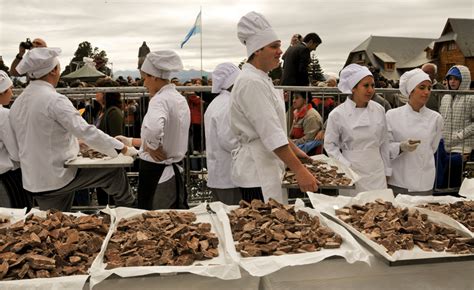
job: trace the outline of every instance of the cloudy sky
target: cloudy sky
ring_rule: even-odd
[[[186,69],[200,69],[200,35],[194,35],[182,50],[179,45],[191,27],[201,6],[203,23],[202,44],[203,69],[210,71],[219,63],[229,61],[237,64],[245,58],[245,49],[236,38],[236,24],[241,16],[252,10],[264,14],[282,40],[282,50],[287,48],[292,34],[317,32],[324,42],[316,51],[324,72],[336,72],[341,69],[350,51],[371,35],[438,38],[448,18],[474,18],[474,0],[304,0],[209,0],[205,1],[157,0],[0,0],[0,53],[8,67],[18,51],[18,44],[26,38],[42,37],[52,47],[60,47],[63,51],[61,62],[63,67],[70,61],[79,43],[85,40],[106,51],[114,70],[132,70],[136,68],[138,49],[144,40],[152,50],[175,49],[182,58]]]

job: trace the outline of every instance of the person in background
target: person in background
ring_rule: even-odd
[[[229,120],[229,111],[231,100],[231,91],[235,80],[240,72],[240,69],[232,63],[221,63],[213,70],[213,77],[212,94],[218,94],[209,105],[204,115],[204,120],[206,140],[206,156],[208,171],[207,186],[211,188],[214,199],[229,205],[237,205],[241,199],[242,196],[239,188],[232,183],[231,176],[231,151],[238,147],[236,138],[231,132]]]
[[[143,119],[141,131],[141,138],[132,138],[121,136],[115,137],[126,145],[140,147],[139,183],[138,190],[138,207],[142,209],[188,209],[187,196],[181,172],[182,170],[178,165],[185,156],[188,144],[188,133],[190,125],[190,111],[185,98],[176,89],[175,85],[170,83],[171,73],[180,71],[184,68],[181,59],[173,50],[162,50],[148,53],[141,68],[141,72],[144,77],[144,84],[150,95],[148,110]]]
[[[19,77],[20,76],[24,76],[16,71],[16,68],[19,63],[23,58],[24,54],[25,54],[27,49],[35,49],[33,48],[43,47],[47,47],[47,46],[46,42],[42,39],[40,38],[36,38],[29,44],[25,42],[21,42],[19,46],[19,51],[12,63],[10,67],[10,75]],[[30,48],[26,47],[31,44]],[[26,43],[27,46],[25,46]]]
[[[283,95],[275,89],[271,80],[268,76],[268,72],[278,66],[281,54],[281,42],[264,16],[255,12],[249,12],[238,21],[237,34],[240,42],[246,46],[248,62],[242,66],[242,70],[235,83],[231,95],[230,122],[232,133],[236,136],[238,143],[238,148],[232,151],[232,182],[241,188],[243,199],[249,201],[256,199],[268,201],[269,197],[282,202],[283,198],[281,184],[286,164],[294,172],[301,191],[317,191],[317,180],[303,165],[298,158],[309,158],[306,154],[290,141],[286,134],[285,108]]]
[[[306,98],[299,93],[295,93],[293,101],[293,107],[294,109],[292,126],[290,132],[290,138],[294,143],[296,145],[305,152],[308,153],[314,150],[318,146],[323,142],[315,140],[315,136],[322,128],[322,120],[321,115],[311,106],[313,105],[307,103]]]
[[[0,70],[0,207],[13,208],[22,208],[27,207],[29,210],[32,206],[32,199],[23,188],[21,172],[18,153],[18,146],[15,140],[14,134],[11,127],[9,119],[9,109],[3,108],[3,105],[9,105],[13,95],[12,88],[13,84],[6,72]]]
[[[437,76],[437,67],[435,64],[431,63],[426,63],[421,67],[422,71],[429,75],[430,79],[432,83],[432,90],[446,90],[446,87],[442,84],[438,82],[436,78]],[[437,112],[439,111],[440,102],[441,98],[441,94],[434,94],[432,93],[426,105],[426,107]]]
[[[128,206],[133,205],[134,200],[125,171],[121,168],[64,168],[65,162],[76,158],[79,152],[79,146],[78,137],[90,147],[111,157],[116,157],[119,152],[132,157],[138,152],[133,148],[129,148],[86,122],[67,97],[56,92],[55,87],[60,79],[59,48],[35,48],[27,53],[17,67],[18,74],[27,74],[31,81],[12,105],[9,118],[19,149],[19,158],[22,170],[23,187],[33,195],[41,210],[56,209],[63,211],[69,211],[73,201],[74,191],[86,188],[102,187],[108,194],[113,195],[117,205]]]
[[[393,191],[395,195],[400,193],[414,195],[431,195],[433,190],[435,180],[436,172],[434,155],[437,150],[441,138],[443,126],[443,120],[440,114],[426,107],[426,105],[430,97],[431,87],[431,80],[428,74],[424,73],[421,69],[417,68],[403,74],[400,79],[400,92],[408,98],[408,103],[401,107],[387,111],[386,116],[389,136],[390,148],[390,155],[392,170],[392,174],[388,180],[388,185]]]
[[[387,188],[386,177],[391,175],[388,136],[384,108],[375,102],[371,100],[375,90],[375,83],[371,72],[366,67],[355,64],[350,64],[341,71],[338,87],[341,92],[349,95],[344,103],[336,107],[329,115],[325,132],[324,147],[329,156],[338,160],[353,170],[361,177],[356,184],[355,190],[340,190],[339,194],[354,196],[359,192]]]

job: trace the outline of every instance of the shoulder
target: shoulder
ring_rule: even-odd
[[[385,110],[383,106],[376,102],[372,100],[370,100],[368,104],[369,107],[373,110],[378,112],[380,111],[384,113],[385,115]]]

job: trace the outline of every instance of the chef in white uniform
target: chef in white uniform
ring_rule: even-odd
[[[122,168],[89,168],[85,169],[65,168],[63,163],[77,157],[79,150],[78,138],[95,150],[113,157],[117,156],[119,152],[130,156],[136,154],[136,149],[125,147],[122,143],[99,130],[85,121],[67,97],[56,92],[55,87],[60,79],[60,66],[58,56],[61,50],[57,48],[35,48],[27,53],[15,69],[21,74],[27,74],[31,80],[29,84],[14,102],[10,110],[9,119],[19,147],[19,158],[22,170],[23,187],[32,194],[42,210],[54,208],[64,211],[70,210],[74,195],[74,191],[85,188],[102,187],[104,191],[113,196],[118,205],[131,206],[134,201],[125,172]]]
[[[215,199],[229,205],[237,205],[241,199],[241,193],[239,188],[232,183],[231,176],[231,151],[237,148],[237,140],[231,131],[230,126],[229,111],[231,100],[231,90],[235,80],[240,73],[240,69],[235,65],[231,63],[222,63],[217,66],[212,73],[212,93],[219,94],[209,105],[204,115],[204,119],[206,142],[206,157],[208,173],[207,185],[211,190]]]
[[[31,199],[27,193],[23,188],[21,178],[21,171],[19,167],[18,147],[10,125],[9,117],[9,109],[3,107],[2,105],[9,105],[13,94],[12,89],[13,83],[5,71],[0,70],[0,207],[5,207],[22,208],[26,207],[30,208],[32,205]]]
[[[350,64],[341,71],[338,88],[342,93],[349,94],[345,102],[337,107],[329,114],[325,133],[324,146],[329,156],[338,160],[355,171],[361,178],[356,184],[355,190],[340,190],[338,194],[354,196],[359,192],[387,188],[386,177],[391,175],[388,138],[384,107],[371,100],[375,90],[374,79],[370,71],[365,67],[355,64]]]
[[[281,42],[264,16],[255,12],[250,12],[241,18],[237,26],[239,40],[246,46],[248,61],[243,65],[242,70],[235,83],[231,95],[230,122],[232,131],[238,141],[238,148],[232,152],[232,180],[235,185],[241,187],[243,199],[248,201],[255,198],[267,201],[270,197],[279,201],[283,201],[281,184],[286,164],[295,173],[301,191],[317,191],[316,178],[303,166],[297,157],[308,158],[306,154],[295,146],[287,137],[284,102],[282,93],[275,89],[268,72],[277,67],[280,61],[281,51]]]
[[[429,109],[425,106],[429,99],[431,91],[431,80],[428,74],[417,68],[403,74],[400,78],[400,91],[404,96],[408,98],[408,103],[403,106],[396,109],[389,110],[386,114],[390,145],[390,154],[392,169],[392,174],[388,181],[388,185],[396,195],[400,193],[414,195],[431,195],[434,184],[436,172],[434,154],[437,150],[440,141],[442,136],[443,124],[443,118],[439,113]]]
[[[190,124],[190,110],[186,100],[176,89],[174,84],[170,83],[171,73],[181,71],[183,67],[181,59],[173,50],[163,50],[148,53],[141,68],[144,79],[144,84],[150,95],[148,110],[143,119],[141,130],[141,138],[129,138],[121,136],[115,137],[127,145],[140,147],[139,153],[140,159],[138,198],[138,207],[142,209],[188,209],[186,190],[181,172],[182,168],[177,165],[185,156],[188,144],[188,135]]]

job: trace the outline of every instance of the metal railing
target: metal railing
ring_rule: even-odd
[[[193,141],[190,137],[190,144],[188,152],[183,162],[185,170],[184,175],[187,186],[189,199],[191,203],[207,200],[212,198],[209,190],[206,185],[206,177],[207,175],[205,153],[204,118],[204,113],[209,101],[213,98],[210,95],[211,87],[195,86],[178,86],[176,89],[185,95],[188,93],[193,92],[200,96],[201,100],[208,101],[200,103],[200,112],[202,122],[199,133],[201,137],[199,146],[200,148],[199,152],[193,152],[196,146],[191,145]],[[133,125],[126,122],[125,132],[128,136],[139,137],[139,127],[147,109],[149,95],[145,87],[116,87],[112,88],[88,87],[86,88],[57,88],[58,92],[67,96],[78,108],[86,104],[90,114],[94,110],[93,101],[97,92],[116,92],[121,93],[125,107],[123,108],[125,117],[129,114],[126,105],[132,103],[136,104],[135,119]],[[321,106],[317,108],[324,121],[332,109],[343,102],[348,95],[340,93],[337,88],[313,87],[281,86],[277,86],[276,89],[282,89],[288,93],[285,101],[287,110],[288,130],[291,126],[292,118],[291,106],[294,93],[299,93],[309,100],[316,98],[320,100]],[[405,100],[402,98],[398,89],[376,89],[375,93],[382,97],[383,100],[393,108],[403,105]],[[448,167],[446,174],[448,178],[448,187],[443,189],[435,187],[435,191],[450,192],[456,192],[458,186],[450,186],[450,179],[455,178],[461,178],[464,171],[464,161],[460,171],[460,176],[451,177],[452,169],[450,157]],[[444,90],[433,90],[431,94],[431,99],[435,97],[438,109],[440,105],[442,97],[446,94],[452,94],[454,91]],[[456,91],[456,95],[474,95],[474,91]],[[325,106],[325,101],[330,99],[333,101],[333,106],[329,107]],[[13,99],[21,93],[22,89],[14,89],[14,95]],[[437,158],[436,163],[437,169],[439,160]],[[126,127],[132,127],[132,129]]]

